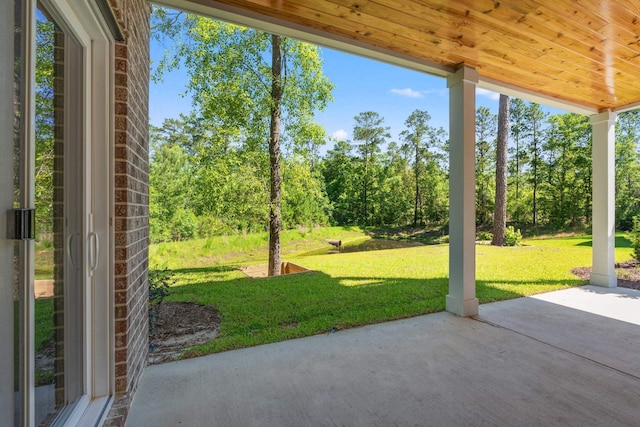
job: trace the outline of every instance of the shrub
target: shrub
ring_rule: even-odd
[[[478,231],[477,240],[480,241],[491,241],[493,238],[493,234],[489,232],[485,231],[480,231],[479,233]]]
[[[632,229],[629,234],[629,238],[632,244],[634,257],[636,260],[640,261],[640,216],[634,216],[632,222]]]
[[[442,244],[450,243],[450,237],[449,235],[445,235],[438,238],[436,240],[437,243]]]
[[[514,226],[510,226],[506,228],[505,233],[505,242],[506,246],[520,246],[522,238],[522,236],[520,230],[514,230]]]
[[[149,270],[149,325],[150,335],[154,336],[158,314],[157,307],[170,293],[170,289],[175,283],[174,272],[168,269],[166,265]]]
[[[172,216],[171,224],[173,239],[177,241],[186,240],[197,237],[198,225],[198,220],[194,213],[188,209],[180,209]]]

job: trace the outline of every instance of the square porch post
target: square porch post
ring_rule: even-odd
[[[606,111],[590,117],[593,131],[592,150],[593,179],[592,222],[592,271],[589,282],[593,285],[607,287],[617,287],[617,277],[614,269],[615,229],[615,128],[616,112]]]
[[[476,296],[475,269],[475,113],[475,90],[478,79],[477,71],[471,67],[463,66],[455,73],[449,76],[447,84],[449,89],[450,101],[450,197],[449,224],[450,247],[449,252],[449,293],[446,298],[446,310],[462,317],[478,315],[478,300]]]

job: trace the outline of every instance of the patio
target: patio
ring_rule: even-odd
[[[640,416],[640,364],[637,360],[640,349],[640,290],[586,286],[536,296],[483,305],[477,318],[461,318],[446,312],[149,367],[142,378],[127,420],[127,426],[252,426],[348,425],[352,426],[399,425],[636,425]]]

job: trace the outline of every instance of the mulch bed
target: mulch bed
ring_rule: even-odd
[[[150,364],[157,364],[175,360],[178,355],[188,347],[209,342],[218,336],[221,317],[214,306],[206,306],[193,303],[181,302],[163,302],[157,306],[158,313],[155,328],[150,339],[150,349],[149,360]]]
[[[617,286],[621,287],[640,290],[640,263],[636,260],[631,260],[615,264],[615,269],[618,276]],[[571,270],[573,274],[585,280],[589,280],[592,269],[591,267],[578,267]]]

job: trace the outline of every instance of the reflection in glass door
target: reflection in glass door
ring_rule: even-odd
[[[47,9],[39,8],[35,13],[34,42],[27,44],[26,49],[15,49],[23,55],[17,63],[24,67],[16,84],[16,116],[17,151],[14,157],[16,173],[16,208],[35,206],[35,242],[20,241],[15,244],[15,343],[16,347],[15,368],[15,425],[48,426],[63,422],[83,393],[83,333],[84,259],[82,185],[83,123],[75,113],[83,111],[83,87],[82,50]],[[31,13],[28,6],[21,10],[17,5],[16,10],[27,16]],[[31,126],[29,108],[34,112],[35,120]],[[25,29],[29,29],[29,19],[24,19]],[[35,71],[35,80],[28,73]],[[31,87],[25,82],[35,82]],[[30,59],[34,65],[29,67]]]
[[[36,12],[35,115],[35,192],[36,226],[34,304],[35,337],[34,347],[35,391],[35,425],[48,426],[65,414],[63,410],[74,404],[82,395],[82,335],[83,265],[84,243],[82,237],[82,167],[83,137],[82,120],[78,120],[76,112],[82,112],[83,74],[80,66],[82,51],[45,8]]]

